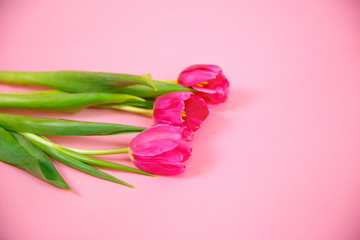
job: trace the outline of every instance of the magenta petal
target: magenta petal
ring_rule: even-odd
[[[182,133],[183,139],[184,141],[189,142],[193,140],[194,134],[194,133],[189,127],[185,126],[182,129]]]
[[[199,70],[195,70],[190,72],[185,72],[179,75],[178,82],[183,85],[188,86],[192,86],[196,84],[208,81],[212,79],[216,79],[217,74],[209,71]]]
[[[175,149],[152,156],[148,156],[140,155],[133,154],[133,158],[137,160],[137,161],[148,162],[170,162],[168,163],[175,162],[182,162],[184,161],[184,157],[182,152],[177,150],[177,148],[175,148]]]
[[[190,98],[194,94],[188,91],[182,91],[180,92],[174,92],[165,94],[157,98],[154,104],[154,109],[153,113],[154,119],[155,124],[159,124],[163,123],[172,125],[181,126],[183,125],[181,112],[185,109],[185,105],[184,101]]]
[[[155,124],[159,124],[163,123],[173,125],[171,124],[180,125],[182,124],[182,117],[180,113],[184,110],[185,106],[184,101],[184,99],[188,99],[192,93],[190,92],[176,92],[172,93],[165,94],[157,98],[154,104],[154,108],[153,112],[154,120]]]
[[[228,99],[229,93],[230,92],[228,88],[224,88],[218,87],[215,89],[216,93],[212,94],[207,94],[206,92],[202,92],[200,91],[195,93],[197,97],[198,96],[201,97],[206,101],[207,105],[211,106],[214,105],[225,102]]]
[[[153,113],[154,119],[155,124],[167,124],[177,126],[183,128],[183,136],[186,141],[191,141],[193,136],[193,131],[196,131],[201,125],[208,115],[209,111],[205,102],[202,98],[198,96],[194,96],[194,93],[188,92],[173,92],[175,93],[165,94],[160,97],[155,101]],[[195,94],[201,93],[200,91]]]
[[[131,141],[130,145],[130,149],[131,153],[135,155],[148,156],[153,156],[174,149],[178,144],[182,137],[181,129],[173,126],[165,125],[157,125],[147,129],[140,133]]]
[[[200,128],[200,127],[202,123],[207,117],[209,115],[209,111],[205,102],[203,99],[197,96],[194,96],[185,101],[185,110],[186,114],[185,121],[188,127],[193,131],[195,131]]]
[[[181,163],[171,163],[171,164],[164,162],[157,163],[149,162],[144,162],[134,161],[134,164],[140,169],[147,172],[155,174],[172,175],[176,175],[184,172],[185,170],[185,165]]]
[[[219,66],[215,65],[207,64],[199,64],[195,65],[192,65],[183,70],[183,72],[184,72],[190,71],[198,69],[207,71],[211,71],[215,73],[223,72],[222,71],[222,70]]]
[[[191,155],[192,149],[192,147],[187,143],[183,142],[179,144],[176,150],[182,154],[183,156],[183,161],[184,161],[188,160]]]
[[[212,94],[216,94],[216,90],[215,89],[202,87],[196,86],[192,86],[192,88],[200,92],[205,93],[208,95]]]
[[[154,103],[154,108],[163,109],[173,108],[175,103],[175,105],[178,103],[188,99],[194,93],[192,93],[188,91],[180,91],[178,92],[173,92],[162,95],[158,97]]]
[[[159,108],[155,105],[153,112],[154,120],[155,124],[162,124],[177,125],[181,125],[182,123],[182,117],[180,113],[184,110],[185,106],[184,102],[182,101],[173,105],[173,108],[163,109]]]
[[[229,95],[229,82],[223,73],[221,68],[215,65],[192,65],[181,72],[178,78],[178,83],[182,85],[194,88],[196,90],[195,95],[202,97],[209,106],[218,104],[226,101]]]
[[[209,113],[209,111],[204,100],[200,97],[196,96],[194,96],[185,101],[185,110],[188,116],[189,115],[195,117],[203,121],[205,120]]]
[[[155,125],[137,135],[130,143],[130,155],[135,165],[142,170],[157,174],[165,174],[170,175],[182,173],[185,169],[183,162],[189,158],[192,150],[191,146],[182,139],[182,129],[180,128],[168,125]]]

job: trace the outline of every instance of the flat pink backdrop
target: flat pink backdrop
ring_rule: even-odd
[[[228,102],[215,108],[194,139],[192,157],[188,162],[186,172],[180,176],[152,178],[113,170],[104,170],[135,185],[136,190],[92,177],[56,162],[56,166],[72,187],[72,191],[57,189],[11,166],[0,163],[0,240],[84,239],[88,240],[143,239],[166,240],[195,239],[292,240],[356,240],[360,238],[359,226],[360,222],[360,47],[359,2],[355,0],[302,0],[294,1],[238,0],[128,1],[106,0],[0,0],[0,70],[79,70],[121,72],[139,74],[151,72],[155,78],[174,79],[182,69],[191,64],[212,63],[220,65],[231,82],[232,96]],[[111,110],[85,110],[73,115],[40,111],[0,110],[2,111],[73,119],[122,123],[150,126],[152,119]],[[125,146],[133,136],[113,136],[109,137],[52,137],[54,141],[71,146],[100,148]],[[1,92],[25,90],[23,87],[0,84]],[[126,156],[116,155],[103,157],[131,165]]]

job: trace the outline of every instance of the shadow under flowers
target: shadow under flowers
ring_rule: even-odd
[[[233,121],[239,121],[231,117],[243,109],[251,102],[254,97],[253,93],[237,90],[232,90],[231,96],[229,97],[228,101],[212,108],[208,117],[204,122],[201,128],[195,133],[194,140],[190,143],[193,148],[192,155],[186,163],[186,171],[178,177],[193,177],[204,174],[207,171],[217,165],[217,161],[225,161],[217,156],[222,155],[221,152],[226,150],[218,146],[219,140],[223,146],[228,141],[232,141],[232,139],[226,137],[229,132],[229,128],[234,125],[240,126],[241,127],[239,122],[233,123]]]

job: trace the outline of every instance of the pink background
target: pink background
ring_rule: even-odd
[[[121,72],[139,74],[151,72],[155,78],[174,79],[184,67],[198,63],[212,63],[220,65],[231,82],[232,96],[228,102],[214,109],[193,142],[193,154],[187,165],[187,171],[179,176],[154,178],[112,170],[104,170],[135,185],[135,190],[86,175],[56,161],[56,165],[74,191],[57,189],[11,166],[0,163],[0,240],[121,239],[210,239],[280,240],[355,240],[360,238],[360,80],[360,45],[359,2],[355,0],[293,0],[221,0],[146,1],[90,0],[0,0],[0,70],[80,70]],[[96,121],[102,121],[150,126],[152,119],[111,110],[84,110],[74,115],[39,111],[0,110],[32,115]],[[113,136],[109,137],[52,137],[54,141],[71,146],[95,148],[124,146],[132,136]],[[25,88],[0,84],[1,91],[19,91]],[[127,156],[115,155],[103,158],[127,163]]]

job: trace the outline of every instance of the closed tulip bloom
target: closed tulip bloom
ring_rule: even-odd
[[[179,92],[174,92],[165,94],[157,98],[154,104],[154,108],[153,112],[154,120],[155,124],[167,124],[182,127],[184,137],[187,141],[192,139],[193,132],[199,129],[203,121],[205,120],[209,113],[209,111],[205,102],[201,97],[193,95],[194,93],[187,91],[181,91]]]
[[[222,69],[216,65],[193,65],[188,67],[180,73],[178,79],[178,83],[184,86],[191,87],[197,91],[195,95],[202,97],[209,106],[217,105],[226,101],[229,95],[229,82],[223,73]]]
[[[182,173],[185,169],[184,161],[190,157],[192,148],[189,144],[182,139],[182,132],[181,128],[169,125],[159,124],[151,127],[138,134],[131,142],[130,145],[129,150],[131,158],[134,163],[139,169],[155,174],[173,175]]]

